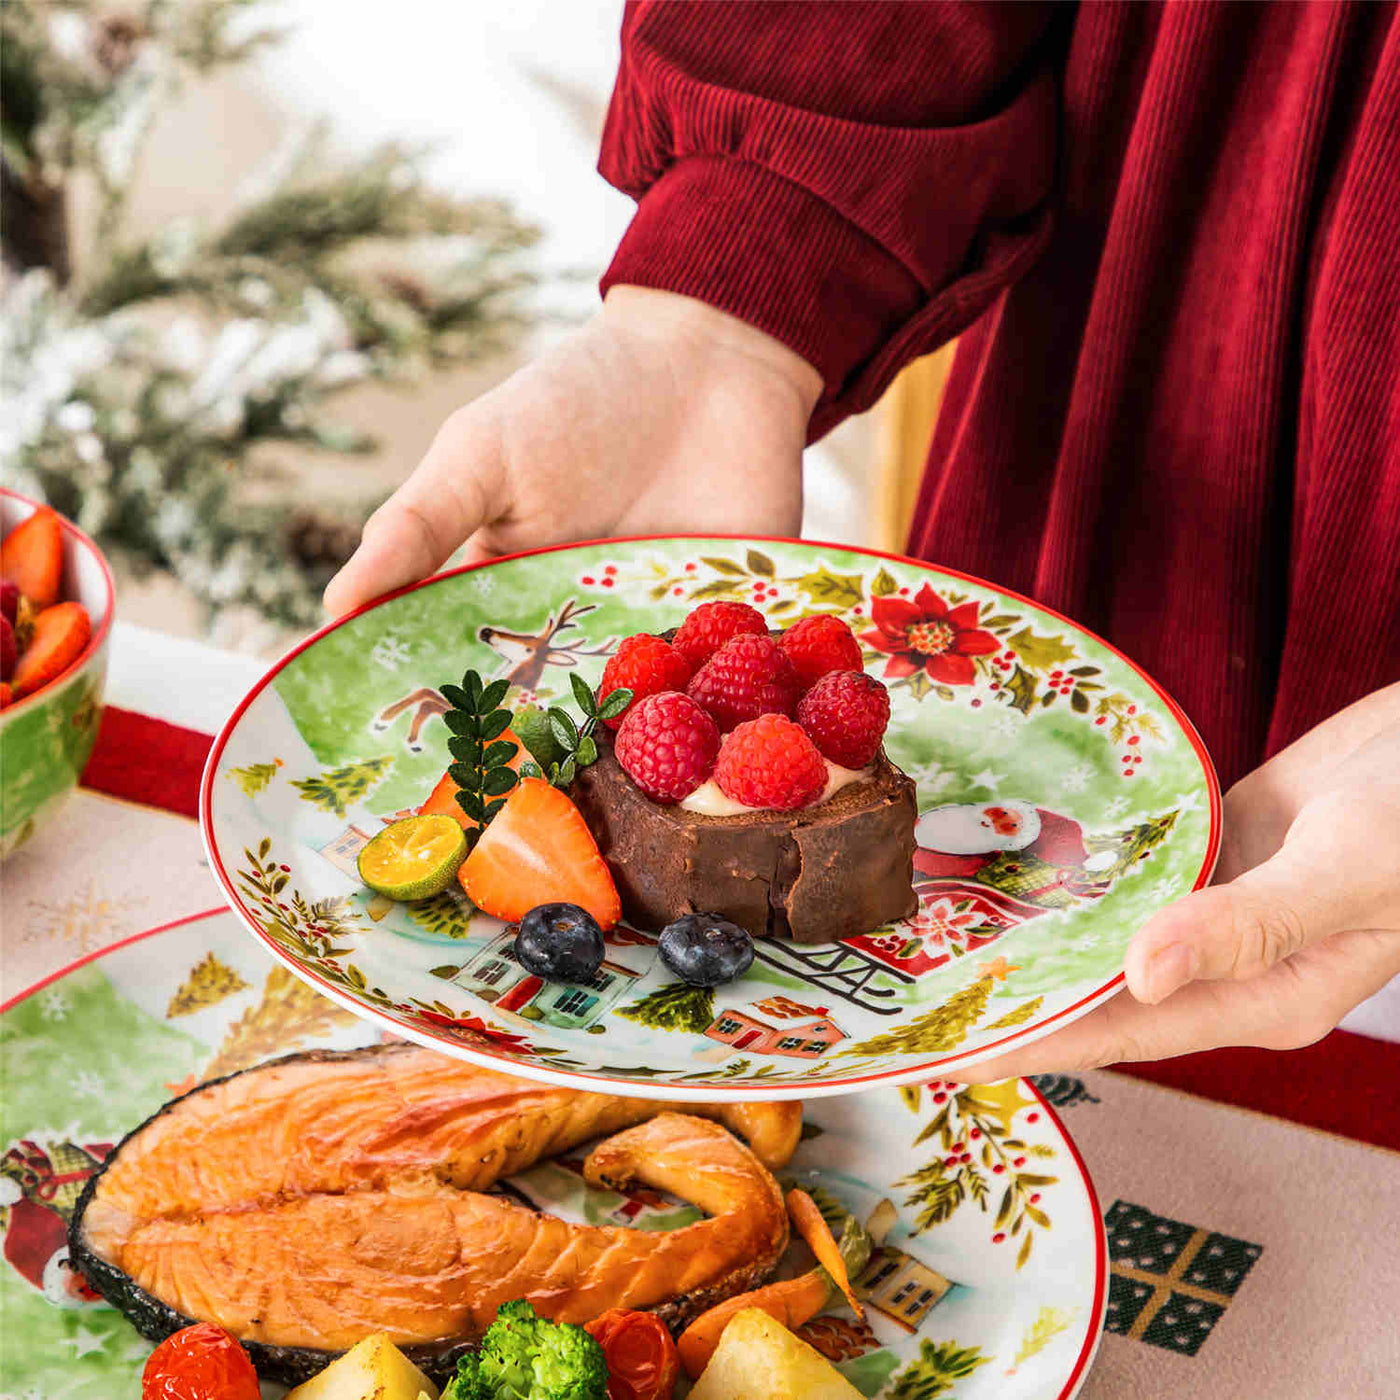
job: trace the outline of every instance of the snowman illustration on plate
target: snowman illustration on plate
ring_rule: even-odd
[[[913,977],[943,965],[956,955],[985,947],[1008,930],[1027,921],[1104,895],[1123,866],[1124,838],[1090,839],[1077,821],[1019,798],[998,798],[990,802],[942,806],[922,814],[915,827],[914,886],[919,896],[919,910],[906,924],[849,941]]]

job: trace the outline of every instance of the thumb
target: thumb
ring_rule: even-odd
[[[460,544],[499,513],[497,503],[504,477],[500,439],[494,417],[474,405],[456,412],[446,420],[420,463],[407,480],[368,518],[356,551],[326,587],[323,606],[336,617],[374,598],[425,577],[440,567]]]
[[[1339,795],[1326,797],[1302,809],[1277,854],[1229,883],[1198,891],[1159,912],[1142,927],[1130,946],[1124,963],[1129,989],[1140,1002],[1157,1003],[1195,979],[1250,979],[1313,943],[1344,931],[1379,926],[1390,919],[1397,885],[1396,857],[1374,829],[1359,829],[1357,802]]]

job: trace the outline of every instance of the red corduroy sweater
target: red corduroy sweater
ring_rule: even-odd
[[[1110,639],[1164,683],[1200,727],[1226,783],[1346,703],[1400,676],[1400,12],[1393,4],[651,3],[629,6],[600,169],[640,204],[603,284],[634,283],[699,297],[769,332],[818,366],[827,387],[811,423],[814,437],[873,402],[902,365],[963,334],[908,541],[911,553],[982,575],[1062,610]]]

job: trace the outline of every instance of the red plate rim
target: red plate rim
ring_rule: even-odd
[[[726,1080],[702,1086],[670,1083],[662,1086],[536,1064],[521,1064],[506,1053],[465,1045],[360,1002],[318,974],[291,961],[257,923],[233,885],[213,837],[212,802],[214,779],[223,751],[243,714],[290,662],[329,633],[392,600],[451,578],[518,559],[580,549],[622,544],[709,540],[796,545],[815,550],[826,549],[884,560],[967,582],[1042,612],[1101,645],[1132,670],[1160,700],[1187,738],[1202,768],[1208,789],[1210,828],[1203,859],[1191,890],[1203,888],[1213,875],[1222,836],[1221,790],[1214,765],[1193,723],[1163,687],[1112,644],[1056,610],[969,573],[885,551],[834,542],[761,535],[700,533],[634,536],[567,542],[458,566],[383,595],[322,626],[275,661],[238,704],[212,743],[201,781],[198,817],[206,855],[232,909],[253,935],[280,961],[301,979],[358,1016],[391,1028],[425,1046],[523,1077],[556,1084],[564,1081],[608,1085],[612,1093],[635,1097],[701,1101],[723,1098],[770,1100],[825,1097],[877,1084],[900,1085],[937,1077],[938,1072],[977,1062],[1016,1044],[1029,1044],[1077,1018],[1115,994],[1126,982],[1121,971],[1076,1002],[1049,1017],[1028,1023],[989,1045],[924,1061],[915,1066],[804,1084],[769,1085]]]
[[[1071,1400],[1081,1387],[1101,1341],[1107,1302],[1107,1239],[1097,1192],[1078,1146],[1059,1115],[1040,1090],[1029,1078],[1020,1081],[1034,1096],[1061,1136],[1079,1175],[1095,1225],[1095,1286],[1089,1321],[1074,1367],[1055,1400]],[[82,967],[147,939],[189,924],[234,913],[227,906],[210,909],[175,919],[121,939],[105,947],[83,955],[0,1004],[0,1015],[4,1015],[22,1002]]]

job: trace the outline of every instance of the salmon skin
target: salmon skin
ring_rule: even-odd
[[[194,1320],[216,1322],[244,1341],[261,1375],[291,1384],[312,1375],[367,1334],[384,1330],[430,1375],[445,1377],[508,1299],[525,1297],[548,1318],[582,1323],[613,1307],[650,1309],[677,1330],[703,1309],[763,1282],[787,1246],[787,1217],[771,1170],[789,1162],[801,1134],[798,1104],[687,1105],[580,1092],[510,1077],[411,1045],[395,1044],[348,1052],[316,1051],[286,1057],[199,1087],[170,1103],[127,1136],[88,1184],[69,1226],[72,1261],[147,1336],[158,1340]],[[496,1181],[600,1136],[584,1167],[589,1184],[621,1188],[633,1182],[674,1193],[705,1210],[708,1218],[669,1233],[577,1225],[533,1211],[489,1190]]]

